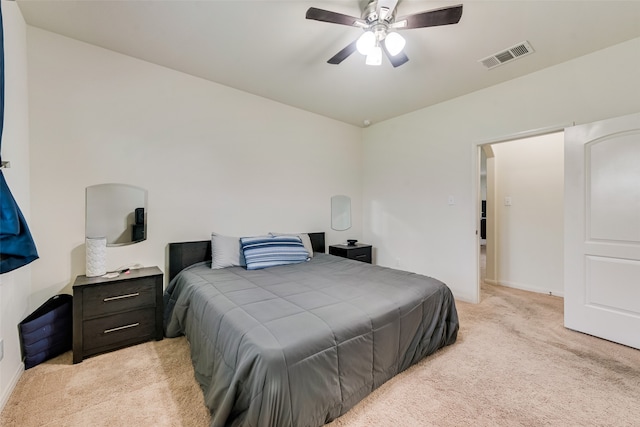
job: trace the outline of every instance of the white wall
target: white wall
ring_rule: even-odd
[[[447,283],[459,299],[477,301],[477,255],[478,247],[476,234],[477,144],[532,130],[570,123],[585,123],[640,111],[640,85],[636,84],[640,69],[640,57],[628,53],[640,51],[639,38],[508,82],[374,125],[364,130],[363,177],[363,240],[375,245],[377,263],[433,276]],[[449,195],[455,196],[456,204],[451,206],[447,204]]]
[[[486,197],[487,202],[486,211],[486,215],[485,266],[485,280],[489,280],[497,278],[496,257],[496,242],[495,211],[494,200],[496,199],[495,170],[495,157],[490,145],[483,146],[483,151],[488,151],[490,154],[487,159],[486,165],[487,171],[487,180]]]
[[[537,292],[563,295],[563,277],[564,203],[564,133],[560,132],[492,145],[494,160],[495,198],[493,198],[496,229],[495,233],[496,269],[493,276],[487,275],[486,281],[508,286]],[[510,198],[511,205],[506,205],[505,198]]]
[[[28,223],[30,223],[29,170],[29,145],[27,89],[26,25],[16,3],[3,1],[2,6],[4,33],[5,65],[5,117],[2,141],[2,156],[4,161],[10,161],[12,167],[2,170],[10,189]],[[3,408],[23,369],[17,324],[28,314],[28,301],[30,290],[32,264],[13,271],[0,275],[0,339],[4,339],[4,357],[0,364],[0,410]]]
[[[340,242],[352,237],[361,240],[361,129],[233,89],[35,28],[28,27],[31,152],[32,231],[39,247],[41,259],[33,268],[33,307],[60,291],[70,292],[74,277],[85,272],[85,189],[88,185],[116,182],[148,188],[148,240],[131,246],[107,248],[107,270],[133,263],[158,266],[165,272],[165,249],[169,242],[208,239],[212,231],[235,236],[262,234],[272,231],[327,231],[327,243]],[[353,227],[347,232],[331,232],[330,227],[330,196],[343,193],[352,197]]]

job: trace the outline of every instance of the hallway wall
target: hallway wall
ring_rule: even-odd
[[[543,293],[563,294],[563,235],[564,159],[564,133],[560,132],[492,145],[494,156],[493,178],[495,187],[495,196],[493,201],[495,234],[495,270],[487,273],[487,282]]]

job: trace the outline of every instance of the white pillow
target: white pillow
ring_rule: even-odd
[[[309,236],[307,233],[282,233],[270,232],[269,234],[272,236],[296,236],[300,238],[303,244],[309,255],[309,258],[312,258],[314,253],[313,251],[313,247]]]
[[[217,269],[235,266],[241,266],[243,265],[239,238],[211,233],[212,247],[212,258],[211,269]]]

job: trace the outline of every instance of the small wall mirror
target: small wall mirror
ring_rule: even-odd
[[[340,195],[336,195],[331,198],[331,229],[338,231],[343,231],[351,228],[351,201],[348,196]]]
[[[147,234],[146,226],[147,222],[147,191],[142,188],[125,184],[102,184],[86,187],[86,218],[85,237],[107,237],[107,246],[120,246],[135,243],[146,240]]]

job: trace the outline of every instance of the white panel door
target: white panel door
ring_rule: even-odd
[[[572,127],[565,131],[565,229],[564,268],[565,288],[564,304],[565,327],[640,349],[640,113],[590,124]]]

